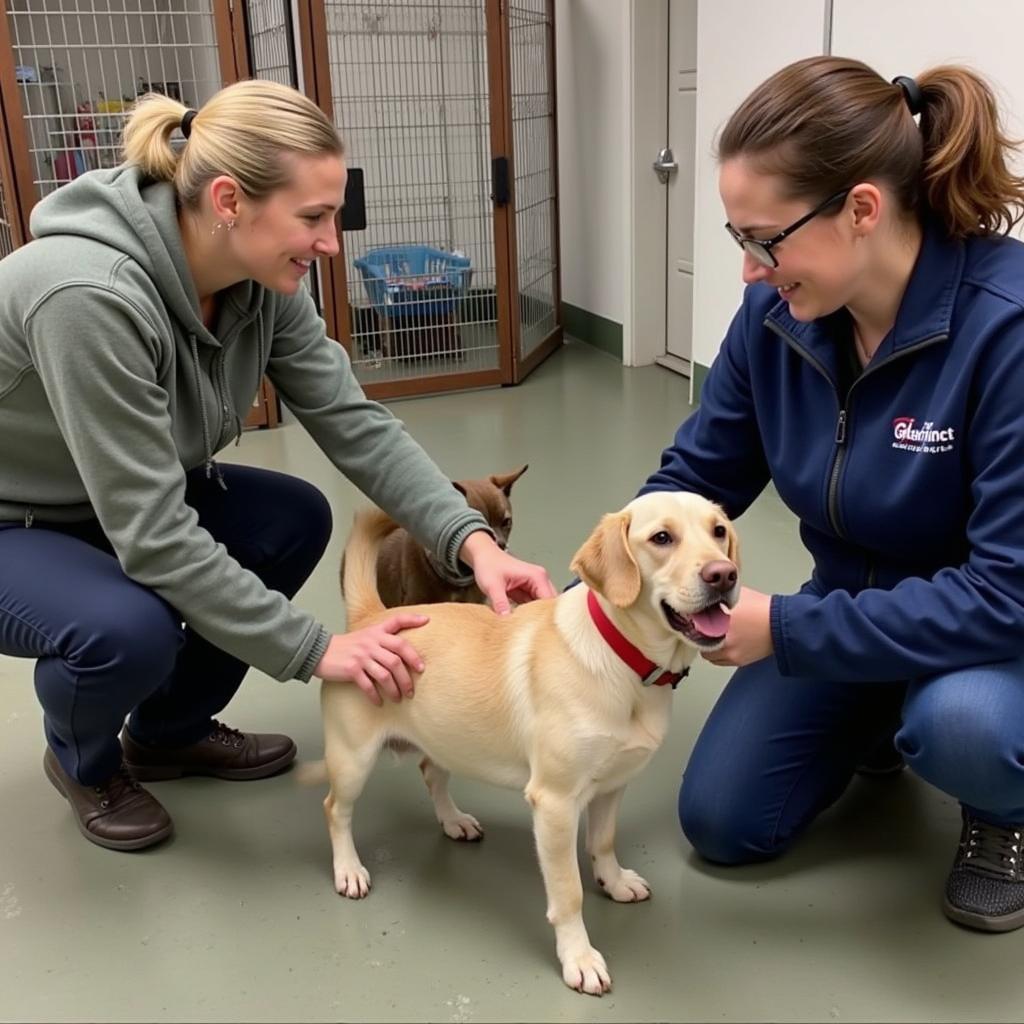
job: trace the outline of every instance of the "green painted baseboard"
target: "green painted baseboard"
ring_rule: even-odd
[[[691,362],[693,381],[693,405],[699,404],[701,391],[706,377],[710,369],[695,361]]]
[[[562,303],[562,322],[564,332],[579,340],[617,357],[621,361],[623,352],[622,333],[622,325],[599,315],[567,303]]]
[[[568,303],[562,303],[562,320],[564,333],[610,354],[621,360],[623,354],[622,325],[599,315]],[[699,404],[699,397],[709,368],[693,360],[692,367],[694,389],[694,404]]]

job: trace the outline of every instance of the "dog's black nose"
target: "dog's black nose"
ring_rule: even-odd
[[[707,563],[701,570],[701,578],[712,588],[721,593],[729,591],[736,583],[738,575],[736,566],[728,560],[718,560]]]

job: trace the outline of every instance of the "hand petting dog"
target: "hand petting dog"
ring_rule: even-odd
[[[511,613],[511,603],[524,604],[536,599],[554,597],[557,593],[546,571],[541,567],[516,558],[500,548],[486,532],[480,531],[469,534],[460,551],[460,559],[472,568],[477,585],[491,604],[492,609],[500,616]]]

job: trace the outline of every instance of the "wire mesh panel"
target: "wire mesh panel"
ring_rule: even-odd
[[[222,86],[211,0],[6,0],[17,82],[26,123],[34,181],[40,197],[90,169],[114,166],[120,161],[121,136],[128,108],[140,94],[152,91],[164,93],[196,107]]]
[[[557,326],[557,212],[553,146],[554,134],[554,84],[552,79],[552,17],[548,0],[517,0],[508,6],[515,193],[515,227],[520,317],[520,357],[525,359],[549,337]]]
[[[292,27],[291,0],[248,0],[246,7],[250,55],[253,76],[293,87],[298,86]]]
[[[333,113],[345,140],[349,165],[364,172],[367,229],[344,234],[353,365],[361,381],[368,384],[499,369],[493,206],[490,197],[490,127],[485,8],[481,0],[394,0],[377,4],[354,0],[325,0]]]

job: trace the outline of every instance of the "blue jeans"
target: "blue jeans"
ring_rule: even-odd
[[[180,614],[155,593],[125,576],[96,520],[75,524],[0,524],[0,654],[35,658],[35,689],[43,709],[46,738],[66,772],[87,786],[102,782],[115,772],[122,758],[119,734],[128,715],[131,734],[143,743],[173,746],[193,743],[208,731],[212,717],[229,703],[249,666],[209,643],[183,623]],[[197,511],[199,522],[243,566],[255,573],[267,586],[292,598],[320,560],[331,533],[331,511],[322,493],[302,480],[265,470],[224,465],[225,490],[198,469],[187,474],[186,502]]]
[[[679,817],[684,833],[698,853],[712,862],[735,864],[766,860],[784,852],[812,821],[844,792],[861,757],[888,733],[912,770],[985,820],[1004,825],[1024,823],[1024,659],[976,666],[906,683],[847,683],[781,676],[772,658],[736,670],[701,731],[686,769],[679,796]]]

